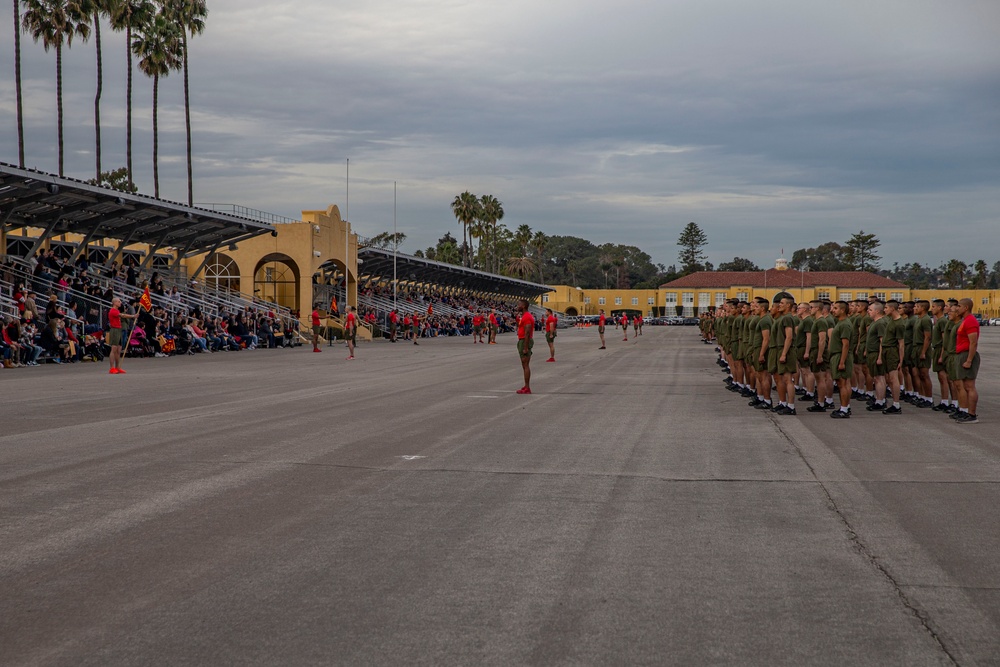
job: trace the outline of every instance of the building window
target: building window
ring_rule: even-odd
[[[884,302],[886,299],[886,293],[884,292],[875,292],[874,291],[873,296],[877,299]]]
[[[542,299],[543,303],[547,303],[549,301],[549,297],[546,293],[546,295],[543,295]]]
[[[599,297],[598,302],[599,305],[605,305],[606,303],[606,298],[604,297]]]
[[[736,293],[736,299],[740,301],[749,301],[749,292],[745,291],[740,291]]]
[[[817,299],[822,300],[830,300],[830,290],[817,290]]]
[[[700,292],[698,296],[699,307],[706,307],[710,305],[711,293],[709,292]]]
[[[591,302],[591,298],[589,297],[584,297],[584,303],[586,304],[590,304]]]
[[[839,293],[839,300],[847,302],[851,301],[851,292],[845,292],[843,291]]]
[[[655,305],[655,298],[653,297],[648,297],[647,301],[647,305]]]
[[[981,300],[981,305],[988,305],[989,303],[989,297],[982,297]]]
[[[727,293],[721,292],[715,292],[715,304],[717,307],[723,305],[727,298]]]
[[[638,297],[632,297],[632,305],[638,305],[638,301],[639,301]]]
[[[891,299],[894,300],[902,302],[903,298],[903,293],[901,292],[892,292],[891,295]]]
[[[694,292],[683,292],[682,295],[682,304],[688,304],[693,305],[694,301]]]
[[[622,305],[622,297],[615,297],[615,305]]]
[[[677,293],[669,292],[665,294],[665,304],[677,304]]]

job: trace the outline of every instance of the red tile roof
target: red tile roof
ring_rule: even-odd
[[[749,272],[697,272],[659,286],[667,289],[748,287],[759,288],[788,288],[828,286],[838,288],[880,288],[907,289],[907,285],[870,272],[854,271],[824,272],[802,272],[792,269],[785,270],[769,269],[765,271]]]

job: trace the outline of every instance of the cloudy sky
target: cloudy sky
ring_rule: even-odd
[[[667,0],[653,1],[541,0],[467,1],[209,0],[208,30],[191,44],[196,201],[235,203],[289,216],[335,203],[345,209],[345,162],[350,159],[350,217],[359,233],[373,234],[392,228],[394,180],[398,183],[398,227],[409,236],[404,251],[428,246],[447,230],[461,234],[448,205],[463,190],[497,196],[505,205],[507,225],[639,246],[665,265],[677,261],[676,239],[685,223],[695,220],[709,235],[708,260],[718,263],[739,255],[769,266],[780,251],[844,240],[860,229],[880,235],[884,262],[1000,259],[1000,3],[995,0]],[[77,43],[64,55],[67,176],[92,178],[95,57],[92,43]],[[28,166],[55,171],[55,57],[25,37],[22,41]],[[161,83],[161,195],[179,201],[186,196],[181,78],[175,74]],[[104,166],[124,166],[124,37],[105,31]],[[0,161],[17,162],[11,7],[0,24]],[[136,75],[134,159],[141,191],[152,193],[150,81]]]

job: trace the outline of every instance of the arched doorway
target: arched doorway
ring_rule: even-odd
[[[230,256],[220,253],[214,253],[207,262],[205,270],[205,281],[207,286],[212,289],[222,289],[236,292],[240,292],[240,271],[237,263]]]
[[[577,314],[579,314],[576,308],[576,307],[571,306],[566,308],[565,313],[566,316],[574,317],[579,315]]]
[[[294,311],[299,309],[300,275],[298,267],[294,261],[285,254],[275,253],[266,256],[259,261],[254,274],[254,295],[260,298],[290,309]]]

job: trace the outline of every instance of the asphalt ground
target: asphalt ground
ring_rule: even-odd
[[[341,348],[274,350],[127,361],[125,377],[94,364],[0,371],[0,662],[4,665],[613,665],[626,664],[1000,665],[1000,381],[1000,330],[983,329],[980,424],[966,425],[905,405],[901,418],[863,412],[846,421],[808,413],[786,418],[754,411],[724,387],[714,354],[691,327],[647,327],[644,336],[624,342],[613,328],[602,352],[594,328],[559,332],[557,363],[545,363],[545,341],[537,341],[531,397],[513,393],[522,383],[512,336],[494,346],[474,345],[469,338],[364,344],[350,363]]]

